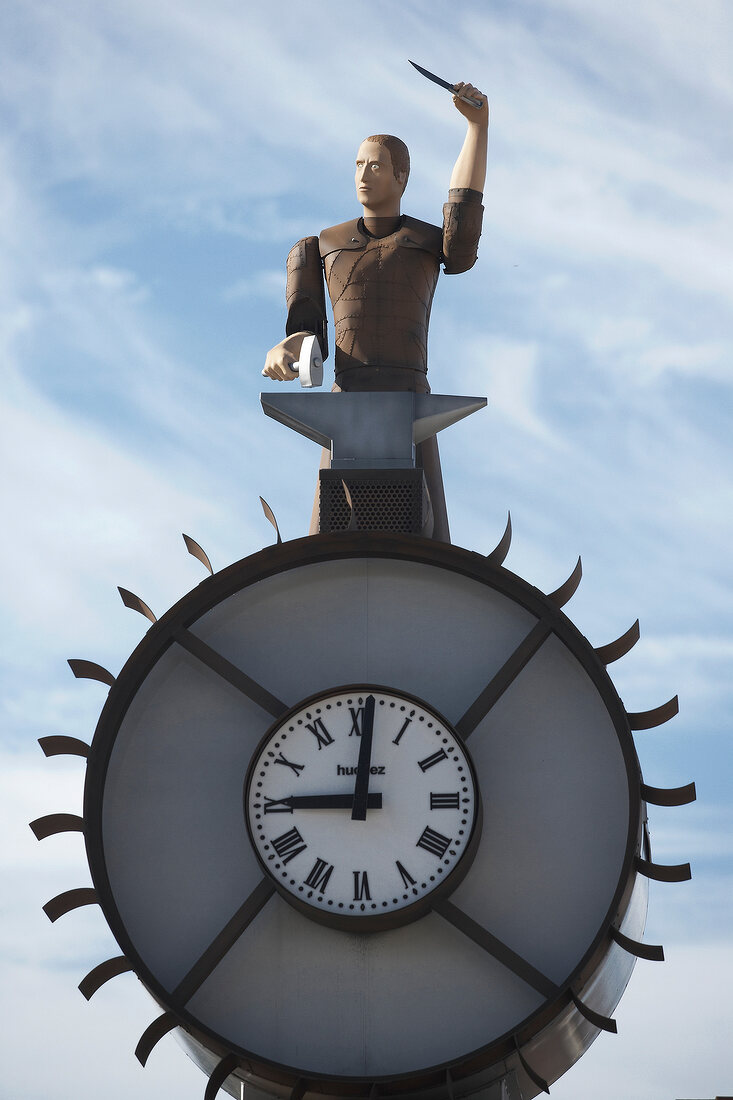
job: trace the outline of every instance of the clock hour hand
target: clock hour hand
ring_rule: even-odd
[[[375,699],[373,695],[369,695],[365,700],[362,725],[360,749],[357,768],[354,792],[352,814],[352,820],[366,820],[368,805],[368,793],[371,761],[373,728],[375,707]]]
[[[350,809],[354,806],[355,798],[354,793],[332,794],[294,796],[281,800],[282,804],[295,809]],[[369,809],[382,809],[382,793],[373,793],[368,795],[367,802]]]

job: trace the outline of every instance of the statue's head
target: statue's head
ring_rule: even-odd
[[[392,207],[399,211],[400,200],[408,181],[410,166],[409,152],[406,145],[398,138],[391,135],[372,135],[363,141],[357,153],[355,178],[358,198],[364,207],[377,212],[391,212]]]

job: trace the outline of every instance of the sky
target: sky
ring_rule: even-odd
[[[640,617],[642,640],[609,670],[628,711],[647,710],[680,693],[680,713],[669,724],[635,735],[644,778],[653,787],[697,783],[698,801],[688,807],[649,809],[654,858],[662,863],[692,862],[692,882],[651,886],[647,941],[665,944],[666,963],[639,962],[616,1014],[619,1035],[603,1035],[551,1092],[559,1100],[671,1100],[733,1094],[731,1035],[733,831],[730,715],[733,704],[732,314],[733,294],[733,8],[722,0],[512,0],[295,4],[181,0],[5,0],[0,15],[0,444],[2,448],[0,812],[4,884],[0,910],[1,1100],[124,1098],[201,1097],[206,1081],[168,1036],[142,1070],[132,1055],[139,1036],[156,1013],[132,975],[115,978],[87,1004],[75,987],[96,962],[118,952],[96,907],[74,911],[51,926],[40,907],[58,892],[90,882],[80,835],[35,840],[26,823],[51,811],[81,812],[83,760],[43,757],[36,738],[61,733],[90,741],[106,688],[72,678],[65,659],[87,657],[118,673],[147,624],[120,604],[117,584],[135,591],[159,614],[204,577],[201,565],[185,552],[182,531],[201,542],[217,570],[273,541],[257,497],[268,499],[286,540],[307,533],[318,454],[314,445],[262,416],[258,399],[264,353],[284,335],[285,256],[296,239],[358,215],[353,190],[353,153],[367,133],[395,132],[409,144],[414,168],[402,208],[417,218],[437,222],[464,129],[448,95],[416,75],[407,56],[452,80],[469,80],[488,94],[491,106],[490,151],[479,262],[470,274],[440,279],[431,321],[430,376],[433,392],[487,395],[489,408],[444,433],[441,446],[453,542],[487,554],[499,540],[510,510],[515,538],[505,565],[548,593],[560,585],[581,553],[585,579],[565,611],[595,646],[607,643]]]

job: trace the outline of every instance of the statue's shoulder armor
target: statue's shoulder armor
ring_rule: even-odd
[[[321,259],[336,251],[364,249],[369,238],[359,229],[359,219],[354,219],[325,229],[319,234],[319,247]]]
[[[311,236],[299,240],[291,249],[287,258],[287,272],[289,277],[295,273],[311,266],[315,259],[316,267],[319,267],[317,250],[318,238]]]
[[[406,215],[398,233],[398,242],[405,247],[419,248],[432,254],[439,260],[442,255],[443,231],[441,227],[415,219]]]
[[[416,248],[429,252],[438,259],[442,256],[443,228],[404,215],[401,224],[394,235],[398,246]],[[322,259],[336,251],[356,251],[365,248],[370,239],[360,227],[360,219],[355,219],[323,230],[319,237],[319,251]]]

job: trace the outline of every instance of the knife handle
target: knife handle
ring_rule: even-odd
[[[483,101],[474,98],[461,95],[457,97],[462,101],[478,109],[483,106]]]

